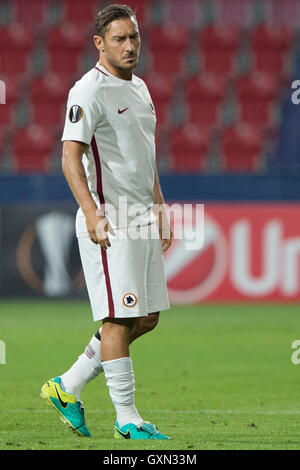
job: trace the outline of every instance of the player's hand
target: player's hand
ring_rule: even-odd
[[[161,240],[162,248],[163,252],[167,251],[167,249],[171,246],[173,238],[173,232],[169,226],[162,228],[160,226],[159,231]]]
[[[98,244],[106,250],[107,248],[111,246],[108,236],[108,231],[114,236],[114,232],[106,216],[100,214],[99,208],[98,210],[93,210],[86,214],[86,224],[89,235],[89,237],[93,243]]]

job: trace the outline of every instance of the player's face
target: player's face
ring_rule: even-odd
[[[118,69],[130,71],[137,65],[139,56],[140,46],[140,37],[137,22],[132,16],[131,18],[126,18],[113,21],[110,25],[106,33],[100,50],[101,54],[105,54],[105,58],[109,64]]]

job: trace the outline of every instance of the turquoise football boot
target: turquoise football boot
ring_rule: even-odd
[[[119,439],[137,439],[146,440],[150,439],[165,440],[169,440],[169,438],[161,433],[157,430],[156,426],[148,422],[145,422],[139,427],[132,423],[119,427],[118,422],[116,422],[114,429],[114,438]]]
[[[79,435],[88,437],[91,435],[85,423],[84,412],[84,408],[81,401],[77,401],[75,396],[64,391],[61,387],[61,377],[55,377],[55,378],[48,380],[42,387],[40,394],[42,398],[46,399],[48,404],[53,406],[58,412],[62,421],[67,424]]]

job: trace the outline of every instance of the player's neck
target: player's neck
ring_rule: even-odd
[[[103,67],[110,73],[116,77],[121,79],[124,80],[128,80],[128,81],[132,80],[132,70],[122,70],[115,67],[111,64],[104,60],[100,58],[99,60],[99,64]]]

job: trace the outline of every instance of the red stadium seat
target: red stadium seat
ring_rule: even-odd
[[[183,70],[184,63],[188,42],[188,31],[184,28],[174,24],[167,23],[163,26],[154,27],[151,31],[149,39],[149,46],[152,62],[152,69],[157,72],[172,75],[180,74]]]
[[[30,56],[33,46],[33,37],[32,30],[19,23],[13,23],[8,27],[0,29],[0,72],[9,75],[14,76],[23,74],[29,71],[29,64]]]
[[[278,80],[272,75],[257,71],[255,71],[241,78],[237,82],[236,89],[238,100],[239,112],[240,116],[239,117],[240,121],[255,125],[256,126],[268,126],[272,127],[272,120],[274,117],[274,106],[279,91],[278,84]]]
[[[275,24],[281,25],[285,25],[290,28],[298,28],[300,20],[300,15],[299,0],[284,0],[284,8],[282,0],[268,0],[268,21],[269,21]]]
[[[208,26],[200,33],[199,42],[200,49],[203,59],[203,70],[218,74],[227,75],[234,72],[236,55],[240,42],[240,30],[232,25],[225,25],[213,24]]]
[[[170,150],[172,165],[174,171],[186,172],[199,171],[205,169],[207,162],[207,157],[210,141],[210,134],[207,130],[203,130],[201,127],[191,123],[187,123],[181,128],[174,128],[170,134]]]
[[[256,27],[251,36],[251,44],[253,55],[253,69],[264,71],[270,73],[284,75],[287,55],[290,49],[292,42],[292,35],[290,29],[283,25],[277,25],[263,24]]]
[[[5,85],[5,104],[0,106],[0,127],[10,126],[14,124],[14,119],[15,107],[18,97],[19,91],[17,82],[14,78],[2,75],[0,75],[0,79]]]
[[[195,27],[199,22],[200,18],[201,0],[163,0],[162,4],[164,8],[164,18],[173,23],[184,26],[187,28]]]
[[[166,154],[166,148],[168,140],[168,135],[167,128],[162,126],[158,126],[156,129],[155,139],[156,149],[156,158],[157,164],[160,160],[162,155]]]
[[[263,140],[263,136],[259,129],[244,123],[240,123],[235,126],[224,129],[220,136],[221,158],[221,165],[222,169],[228,172],[255,172],[259,166]]]
[[[80,61],[83,53],[87,45],[86,35],[82,28],[77,25],[64,23],[63,25],[51,29],[48,34],[46,40],[46,45],[49,58],[49,70],[61,75],[65,73],[69,74],[78,72],[80,67]]]
[[[252,13],[251,9],[253,6],[253,0],[216,0],[214,1],[216,17],[215,15],[215,21],[220,24],[234,25],[237,27],[247,27],[251,23],[251,19]]]
[[[70,86],[69,81],[65,78],[52,73],[48,73],[41,78],[35,80],[32,85],[31,90],[31,102],[33,114],[33,121],[34,123],[47,126],[62,125],[64,121],[66,104]]]
[[[65,21],[75,24],[85,26],[85,25],[90,26],[94,24],[95,17],[98,9],[100,10],[99,4],[99,0],[63,0],[64,16]]]
[[[41,25],[45,20],[46,8],[49,4],[51,0],[37,0],[39,1],[33,0],[13,0],[13,4],[15,11],[14,15],[16,21],[22,24],[29,26],[37,27],[37,25]]]
[[[53,138],[48,128],[33,124],[25,129],[20,131],[14,136],[13,147],[14,165],[16,172],[22,173],[31,172],[45,172],[48,168],[51,151],[53,147]]]
[[[143,77],[151,95],[156,114],[158,126],[164,125],[168,123],[170,112],[170,108],[173,96],[172,81],[166,76],[155,72],[151,72]]]
[[[210,128],[213,126],[217,125],[220,120],[220,116],[222,101],[225,95],[226,87],[225,81],[221,76],[206,72],[188,80],[185,85],[187,106],[188,105],[189,119],[205,128]]]

